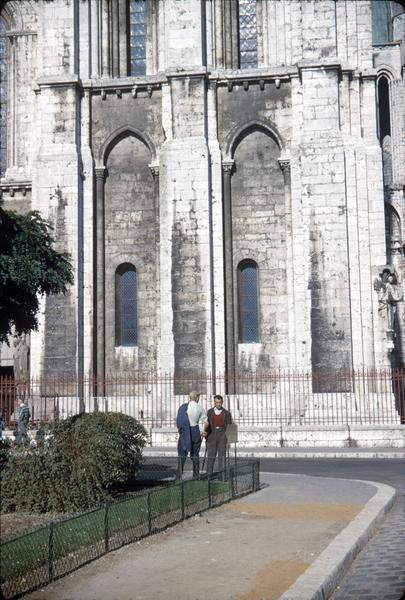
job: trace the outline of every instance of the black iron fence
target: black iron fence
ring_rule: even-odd
[[[129,375],[109,375],[104,378],[87,377],[79,379],[72,376],[46,377],[18,380],[10,378],[0,378],[0,409],[8,427],[16,423],[20,400],[26,400],[30,408],[33,423],[46,422],[83,412],[104,411],[124,412],[138,419],[147,427],[173,427],[179,404],[187,400],[189,391],[196,389],[202,393],[201,403],[207,408],[212,405],[212,394],[219,393],[224,396],[225,406],[231,411],[236,424],[249,426],[319,424],[386,424],[405,423],[405,368],[399,369],[368,369],[331,372],[316,372],[297,370],[284,370],[245,372],[229,375],[206,373],[194,373],[176,377],[171,374],[145,373],[133,373]]]
[[[178,479],[177,459],[147,458],[144,462],[136,480],[148,488],[138,492],[121,496],[94,509],[62,520],[50,522],[46,525],[3,542],[0,547],[1,559],[1,591],[5,599],[14,598],[63,576],[110,551],[159,531],[197,513],[222,504],[230,500],[259,489],[259,459],[242,459],[228,461],[225,471],[215,473],[209,478],[201,466],[199,478],[191,478],[191,465],[186,462],[182,480]]]

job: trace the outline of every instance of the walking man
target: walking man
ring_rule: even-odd
[[[199,475],[199,454],[202,440],[201,437],[200,424],[205,427],[207,416],[205,411],[198,403],[201,394],[194,390],[189,393],[189,401],[180,406],[178,410],[176,422],[179,434],[178,447],[179,475],[181,477],[188,453],[193,463],[193,477],[197,478]]]
[[[223,472],[225,468],[226,446],[227,445],[226,430],[227,426],[232,423],[232,417],[230,412],[223,408],[223,397],[215,394],[214,399],[215,406],[208,411],[207,415],[208,421],[205,432],[207,447],[207,475],[212,475],[216,456],[218,456],[218,468],[219,472]]]
[[[16,443],[19,444],[28,439],[27,432],[30,416],[30,410],[27,403],[26,403],[25,399],[22,399],[19,409],[18,416],[18,431]]]

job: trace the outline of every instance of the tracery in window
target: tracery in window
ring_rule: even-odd
[[[133,76],[141,76],[146,74],[146,31],[147,27],[146,0],[129,0],[128,10],[129,20],[128,18],[129,36],[129,74]]]
[[[238,293],[239,325],[239,343],[254,343],[259,342],[258,285],[258,273],[257,264],[252,260],[245,260],[238,264]]]
[[[116,270],[115,278],[116,318],[116,346],[121,346],[132,347],[137,345],[137,273],[135,267],[127,262],[119,266]]]
[[[239,8],[239,65],[241,69],[246,69],[257,68],[258,63],[257,54],[257,19],[256,8],[257,0],[239,0],[238,6]]]
[[[0,19],[0,175],[3,176],[6,170],[7,164],[7,122],[8,88],[8,59],[6,29],[4,22]]]
[[[371,4],[372,18],[372,44],[383,44],[392,41],[393,36],[392,27],[392,23],[390,6],[390,2],[385,0],[372,0]]]

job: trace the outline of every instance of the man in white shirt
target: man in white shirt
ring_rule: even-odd
[[[193,463],[193,477],[199,477],[199,453],[201,445],[201,432],[204,428],[207,417],[205,410],[198,404],[200,393],[194,390],[189,393],[189,402],[182,404],[178,410],[176,422],[179,434],[178,446],[179,468],[179,477],[182,473],[188,453]]]
[[[190,400],[189,400],[187,408],[187,413],[189,420],[190,427],[199,426],[200,432],[204,429],[202,425],[207,419],[206,410],[198,403],[200,395],[197,391],[192,391],[189,395]]]

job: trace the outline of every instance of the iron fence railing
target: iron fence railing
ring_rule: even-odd
[[[226,470],[209,477],[201,471],[199,479],[191,479],[190,465],[186,466],[182,479],[178,480],[177,460],[157,458],[145,462],[143,466],[143,481],[150,486],[142,491],[120,497],[86,512],[53,522],[2,542],[0,546],[1,564],[1,591],[5,599],[14,598],[63,576],[112,550],[161,530],[195,514],[245,494],[259,489],[259,459],[240,459],[228,462]],[[158,487],[151,487],[158,482]]]
[[[194,373],[181,376],[170,374],[146,373],[135,372],[128,375],[109,375],[104,378],[87,377],[80,379],[73,376],[45,377],[25,379],[0,378],[0,408],[7,425],[15,423],[20,401],[26,399],[30,408],[33,423],[45,422],[83,412],[106,411],[122,412],[138,418],[146,427],[174,427],[178,406],[186,400],[191,389],[199,390],[202,395],[200,402],[207,408],[212,405],[212,394],[217,393],[224,395],[225,405],[231,412],[236,423],[245,426],[287,425],[380,424],[405,423],[405,369],[397,369],[370,369],[338,371],[332,373],[297,370],[284,370],[245,372],[229,375],[206,373]]]

